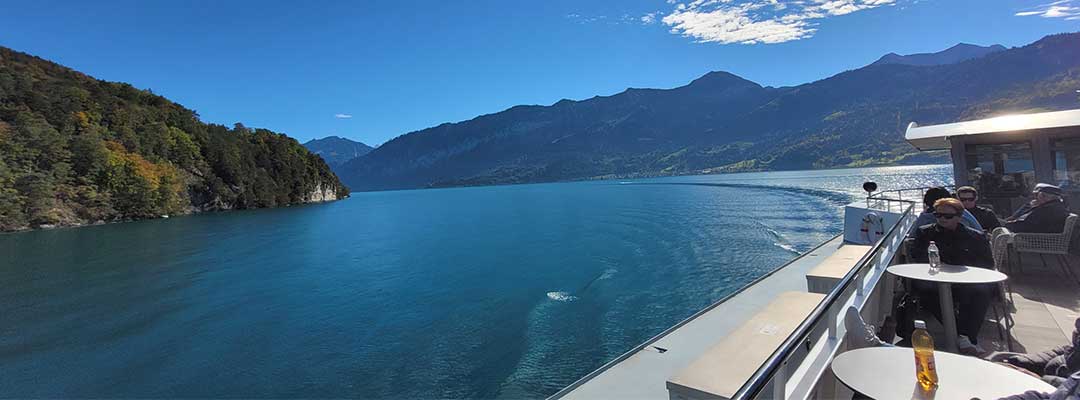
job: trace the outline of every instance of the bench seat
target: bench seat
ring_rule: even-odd
[[[817,293],[793,292],[784,292],[753,317],[721,340],[666,383],[670,400],[710,399],[729,399],[779,347],[783,342],[810,314],[825,296]]]
[[[837,249],[837,251],[825,259],[812,270],[806,274],[808,291],[814,293],[826,294],[832,290],[849,271],[855,267],[857,263],[872,247],[868,245],[858,245],[845,243]]]

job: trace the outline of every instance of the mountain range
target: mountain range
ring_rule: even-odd
[[[321,156],[328,165],[333,169],[343,164],[348,161],[366,154],[373,150],[373,147],[363,143],[336,136],[331,136],[320,139],[313,139],[302,144],[313,153]]]
[[[887,54],[876,61],[871,65],[890,64],[900,64],[918,66],[927,66],[952,64],[977,58],[996,52],[1007,50],[1004,46],[1000,45],[984,46],[980,46],[971,44],[961,43],[942,51],[934,53],[922,53],[907,55],[899,55],[895,53],[891,53]]]
[[[447,123],[397,137],[338,168],[340,178],[356,191],[413,188],[746,171],[868,166],[947,161],[945,153],[920,153],[902,140],[906,123],[934,124],[984,117],[1002,113],[1079,108],[1075,90],[1080,87],[1080,33],[1050,35],[1026,46],[1008,49],[961,45],[930,55],[886,56],[872,64],[810,83],[789,87],[766,87],[727,72],[711,72],[683,86],[672,89],[629,89],[613,96],[598,96],[582,101],[562,100],[548,106],[524,105],[458,123]]]

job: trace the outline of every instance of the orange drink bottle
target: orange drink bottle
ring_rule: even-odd
[[[916,366],[916,376],[920,385],[925,389],[928,390],[937,386],[939,382],[934,359],[934,345],[932,337],[927,333],[925,322],[921,320],[915,320],[915,330],[912,335],[912,344],[914,351]]]

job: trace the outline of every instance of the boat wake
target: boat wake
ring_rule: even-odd
[[[685,182],[634,182],[626,184],[643,185],[675,185],[698,186],[762,190],[769,190],[803,194],[818,197],[826,200],[835,205],[843,205],[852,202],[856,197],[849,193],[834,190],[787,186],[778,186],[755,184],[727,183]]]
[[[567,292],[561,291],[555,291],[553,292],[549,292],[546,294],[548,298],[555,301],[564,302],[570,302],[574,301],[578,299],[578,297],[572,295]]]
[[[795,254],[800,254],[802,253],[795,248],[795,247],[789,244],[785,243],[778,242],[774,242],[773,245],[785,250],[789,251]]]
[[[801,252],[790,243],[784,235],[772,228],[764,224],[759,222],[758,224],[760,225],[774,238],[773,245],[780,248],[791,252],[795,254],[801,254]]]

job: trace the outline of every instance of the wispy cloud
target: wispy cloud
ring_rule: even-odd
[[[334,117],[338,119],[349,119],[353,117],[351,114],[347,114],[339,113],[334,115]]]
[[[780,43],[808,38],[813,36],[822,20],[830,17],[844,15],[864,10],[896,4],[897,0],[695,0],[688,2],[667,1],[675,6],[671,13],[662,18],[662,22],[671,27],[670,32],[694,39],[699,42],[754,44],[761,43]],[[646,22],[646,18],[642,17],[642,22]]]
[[[594,15],[592,16],[575,13],[565,15],[565,18],[578,24],[592,24],[617,25],[623,25],[643,23],[640,18],[630,14],[625,14],[615,17],[609,17],[605,15]]]
[[[1037,16],[1045,18],[1063,18],[1067,20],[1080,20],[1080,1],[1074,0],[1060,0],[1049,3],[1040,5],[1025,11],[1018,12],[1014,15],[1023,17],[1030,16]]]
[[[579,24],[586,24],[598,22],[604,22],[608,17],[604,15],[592,16],[588,16],[575,13],[570,13],[572,14],[567,14],[565,18]]]
[[[640,18],[641,23],[648,25],[655,24],[653,23],[657,22],[657,16],[661,13],[659,12],[652,12],[647,14],[646,14]]]
[[[651,24],[646,23],[644,17],[639,17],[635,15],[628,14],[624,14],[617,16],[597,15],[584,15],[576,13],[571,13],[564,16],[572,22],[579,25],[591,24],[618,25]],[[656,23],[658,16],[664,13],[657,12],[652,14],[652,23]]]

